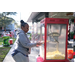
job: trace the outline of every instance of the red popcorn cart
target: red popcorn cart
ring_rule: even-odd
[[[43,43],[40,47],[40,55],[43,59],[44,62],[65,62],[69,61],[67,58],[67,41],[68,35],[67,37],[68,33],[68,26],[69,20],[67,19],[53,18],[46,18],[42,20],[41,19],[40,25],[40,29],[39,27],[40,31],[40,41]]]

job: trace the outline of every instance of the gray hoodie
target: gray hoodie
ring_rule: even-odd
[[[22,30],[18,33],[17,37],[17,41],[15,42],[17,42],[17,46],[16,50],[17,50],[27,55],[31,53],[30,52],[31,47],[37,46],[36,45],[36,43],[30,43],[30,42],[29,38],[28,38],[26,33]],[[28,51],[28,49],[29,49],[29,50]]]

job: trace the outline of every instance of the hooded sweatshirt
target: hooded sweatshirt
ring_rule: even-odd
[[[35,47],[36,45],[36,43],[30,43],[30,42],[29,38],[28,38],[26,33],[22,30],[18,33],[16,43],[17,41],[17,46],[16,50],[17,50],[27,55],[30,54],[31,50],[31,47]]]

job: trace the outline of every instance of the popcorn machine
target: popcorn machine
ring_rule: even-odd
[[[40,29],[40,41],[44,43],[40,46],[40,55],[44,60],[44,62],[62,62],[69,61],[67,58],[67,39],[68,37],[67,36],[68,32],[67,34],[68,30],[68,24],[69,20],[67,19],[53,18],[46,18],[42,20],[41,20],[40,24],[41,22]]]

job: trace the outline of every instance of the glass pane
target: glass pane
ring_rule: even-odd
[[[41,31],[40,39],[42,43],[43,42],[42,46],[39,47],[41,47],[40,52],[41,57],[45,58],[44,57],[44,32],[45,30],[44,25],[40,27],[42,28],[40,29]]]
[[[34,41],[36,42],[40,41],[40,22],[37,22],[34,26]]]
[[[65,49],[66,41],[65,43],[66,39],[66,25],[64,24],[47,24],[47,44],[46,51],[47,49],[46,54],[46,59],[53,59],[53,60],[55,59],[60,60],[58,59],[62,60],[60,59],[65,59]]]

